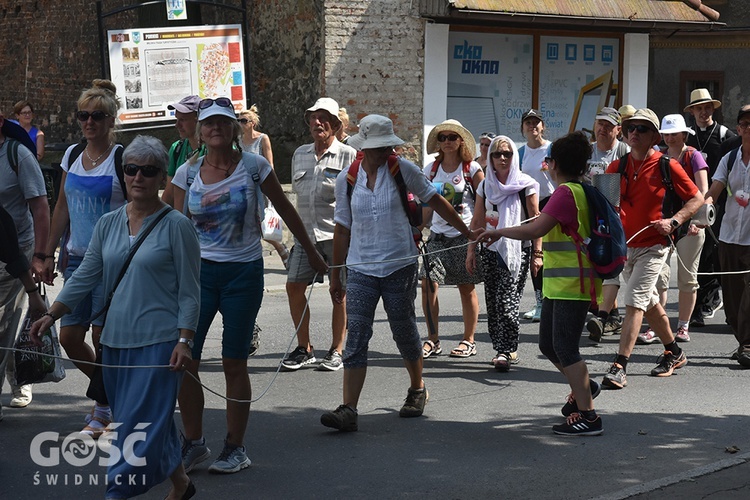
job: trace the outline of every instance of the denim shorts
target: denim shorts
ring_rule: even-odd
[[[92,322],[91,317],[105,306],[106,300],[103,284],[99,282],[70,313],[63,316],[60,320],[60,327],[73,326],[82,326],[88,329],[91,324],[98,326],[102,326],[104,321],[104,314]],[[74,272],[80,265],[83,259],[82,257],[73,256],[69,256],[68,260],[68,264],[63,273],[64,280],[67,282]]]
[[[257,315],[261,305],[264,287],[263,258],[250,262],[219,262],[202,259],[200,272],[201,280],[201,294],[200,315],[195,337],[192,355],[194,359],[199,360],[211,324],[217,312],[222,314],[223,323],[222,344],[222,357],[232,359],[247,359]]]

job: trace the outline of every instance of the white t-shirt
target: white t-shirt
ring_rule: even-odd
[[[551,196],[555,189],[554,183],[546,170],[542,170],[542,164],[544,159],[548,154],[550,145],[550,141],[546,141],[538,148],[531,148],[528,144],[523,146],[524,152],[520,170],[530,176],[539,183],[540,188],[539,193],[539,201]]]
[[[473,216],[474,204],[472,194],[469,189],[466,189],[466,181],[464,177],[462,164],[455,171],[448,173],[444,171],[442,165],[438,167],[437,171],[431,181],[434,185],[435,183],[450,184],[454,193],[446,193],[444,189],[442,196],[454,195],[447,201],[453,205],[463,221],[468,227]],[[451,238],[460,236],[460,232],[448,223],[438,213],[433,213],[432,219],[431,232],[444,235]],[[473,179],[474,175],[482,169],[477,162],[471,161],[469,169],[469,176]],[[422,171],[429,181],[434,163],[430,162]]]
[[[218,262],[249,262],[262,258],[260,223],[255,183],[249,176],[241,160],[232,174],[227,178],[212,184],[204,184],[199,171],[189,189],[187,187],[188,162],[179,167],[172,181],[174,185],[186,191],[188,210],[198,233],[202,258]],[[272,168],[266,159],[256,154],[261,185],[271,172]],[[202,157],[197,160],[199,169],[204,157]]]
[[[72,256],[83,257],[89,245],[96,224],[103,215],[119,208],[125,204],[126,200],[115,167],[115,151],[123,146],[118,144],[112,148],[107,158],[95,167],[86,171],[82,163],[83,152],[69,165],[70,154],[77,145],[69,147],[62,158],[61,167],[67,174],[65,184],[65,192],[70,222],[70,238],[67,245],[68,252]]]
[[[592,183],[594,176],[605,172],[610,163],[620,158],[622,154],[629,152],[630,148],[626,144],[624,148],[619,141],[615,141],[615,145],[612,149],[605,151],[599,149],[596,142],[592,143],[592,153],[590,158],[587,163],[587,170],[583,177],[585,182]]]

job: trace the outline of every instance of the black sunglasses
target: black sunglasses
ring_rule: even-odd
[[[512,158],[514,152],[510,151],[497,151],[499,152],[495,152],[491,153],[491,157],[494,159],[504,158],[508,159]]]
[[[633,133],[631,132],[636,131],[639,133],[644,133],[648,132],[652,130],[650,127],[643,125],[638,124],[640,125],[628,125],[627,128],[628,133]]]
[[[123,171],[125,175],[133,177],[137,175],[138,171],[140,171],[144,177],[154,177],[158,175],[161,170],[159,167],[152,165],[139,165],[131,163],[123,165]]]
[[[438,142],[442,142],[449,141],[454,142],[452,141],[456,141],[461,137],[457,134],[448,134],[450,135],[439,134],[437,137]]]
[[[199,105],[199,109],[206,109],[210,107],[215,104],[221,107],[229,107],[229,108],[233,107],[232,101],[228,98],[224,97],[220,97],[215,99],[207,98],[200,101]]]
[[[250,122],[250,120],[246,118],[239,118],[237,121],[242,124],[246,124],[246,123]]]
[[[548,156],[546,157],[545,157],[543,161],[547,164],[549,165],[553,160],[553,158]]]
[[[102,111],[97,110],[92,112],[84,111],[78,111],[76,114],[77,119],[82,122],[86,122],[90,117],[95,121],[100,121],[102,120],[110,115]]]

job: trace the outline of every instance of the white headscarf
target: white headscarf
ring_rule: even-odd
[[[520,170],[520,161],[517,147],[509,137],[500,135],[493,139],[488,150],[488,166],[484,183],[484,191],[486,202],[486,208],[493,209],[493,205],[497,207],[498,215],[498,228],[510,227],[519,225],[522,219],[523,209],[518,193],[530,187],[534,187],[538,194],[539,184],[534,179]],[[502,237],[489,248],[498,252],[507,266],[514,279],[517,279],[520,270],[522,257],[522,241]],[[496,144],[501,141],[507,143],[513,152],[508,177],[505,183],[499,181],[494,170],[494,163],[491,156]]]

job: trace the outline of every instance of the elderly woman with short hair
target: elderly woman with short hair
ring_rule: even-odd
[[[45,331],[59,318],[72,310],[102,280],[108,294],[114,293],[108,309],[101,337],[104,386],[118,426],[112,445],[121,451],[119,459],[108,468],[107,498],[127,498],[141,494],[168,478],[173,486],[167,499],[191,498],[195,491],[182,466],[179,436],[173,418],[175,403],[186,365],[191,359],[191,345],[198,320],[200,292],[199,278],[200,250],[195,230],[188,219],[161,201],[158,193],[166,178],[168,159],[163,144],[153,137],[137,136],[123,153],[125,180],[131,200],[128,204],[103,216],[96,225],[92,238],[82,262],[45,315],[32,326],[32,336]],[[134,431],[143,432],[145,439],[137,441],[131,452],[122,444]],[[134,254],[118,286],[117,281],[133,245],[142,238],[142,244]],[[125,369],[106,366],[168,365],[172,368]],[[132,456],[143,458],[143,466],[132,465]],[[135,476],[135,482],[122,479]]]

